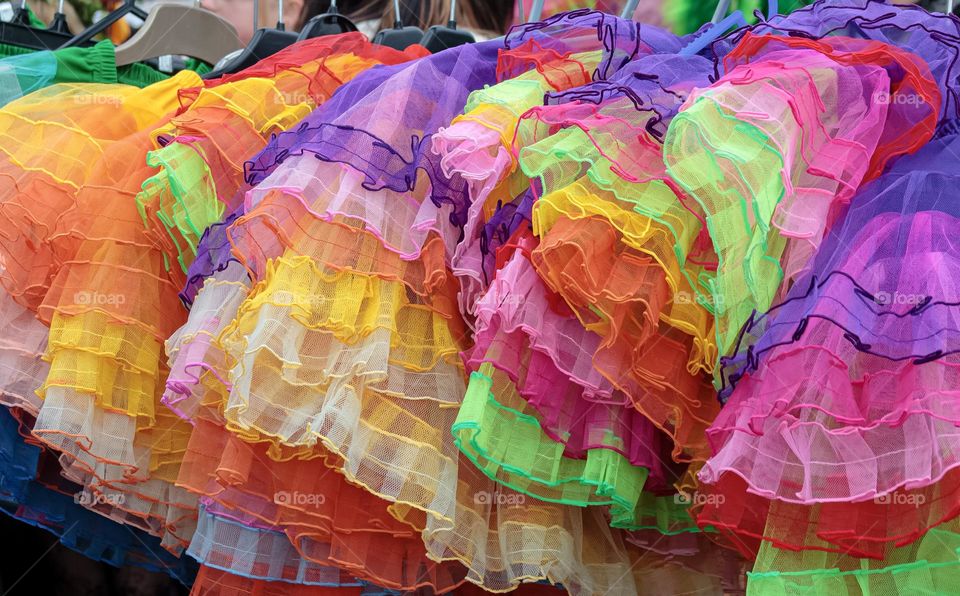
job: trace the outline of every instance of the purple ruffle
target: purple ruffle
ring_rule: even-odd
[[[795,343],[815,341],[807,338],[809,326],[826,322],[842,330],[843,339],[859,351],[894,361],[912,361],[917,365],[960,352],[960,284],[952,280],[960,275],[960,245],[950,224],[960,218],[960,203],[952,196],[960,181],[956,168],[956,156],[960,154],[960,135],[933,140],[916,154],[900,158],[887,173],[863,188],[853,199],[840,223],[831,230],[806,273],[793,285],[785,300],[764,314],[754,312],[741,331],[733,356],[721,358],[722,374],[721,402],[727,399],[742,376],[757,370],[770,352]]]

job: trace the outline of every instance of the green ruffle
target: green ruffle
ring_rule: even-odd
[[[590,506],[610,506],[611,527],[630,530],[657,529],[666,534],[697,530],[684,505],[672,497],[658,497],[642,491],[648,475],[648,469],[633,465],[618,452],[606,449],[589,449],[585,460],[565,458],[563,445],[554,441],[544,433],[537,418],[530,414],[520,396],[501,396],[502,404],[494,394],[493,364],[484,363],[477,372],[472,373],[467,391],[452,430],[457,446],[488,477],[523,494],[545,501],[581,507]]]

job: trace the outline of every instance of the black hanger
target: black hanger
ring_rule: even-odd
[[[64,0],[59,0],[58,7],[51,22],[48,27],[48,31],[65,34],[72,37],[63,9],[64,5]]]
[[[53,50],[64,46],[70,41],[72,36],[66,28],[64,23],[64,30],[46,29],[37,28],[32,26],[25,0],[21,0],[20,6],[16,10],[10,22],[0,22],[0,43],[35,50]],[[57,17],[62,17],[62,0],[53,24],[57,24]]]
[[[456,11],[456,0],[451,0],[450,7],[450,19],[446,26],[437,25],[430,27],[424,35],[420,43],[432,53],[436,53],[446,49],[475,42],[476,40],[471,32],[456,29],[455,13]]]
[[[373,43],[393,48],[401,51],[412,45],[420,43],[425,33],[418,27],[412,26],[403,26],[400,10],[399,0],[394,0],[394,23],[392,28],[379,30],[373,39]]]
[[[220,65],[212,71],[206,74],[201,78],[208,79],[217,78],[226,74],[233,74],[245,69],[270,56],[288,47],[297,41],[297,33],[285,31],[283,20],[283,0],[278,0],[278,21],[275,28],[263,28],[257,29],[259,2],[254,0],[254,26],[256,30],[249,44],[234,57],[228,57],[224,59],[225,63]]]
[[[144,20],[148,17],[147,12],[135,5],[134,0],[124,0],[124,3],[118,8],[77,35],[73,37],[66,43],[62,47],[86,46],[91,44],[94,37],[104,31],[111,25],[123,18],[128,14],[132,14]]]
[[[358,29],[354,23],[347,17],[338,12],[336,4],[336,0],[331,0],[329,8],[325,13],[314,16],[303,27],[297,39],[302,40],[325,36],[357,31]]]

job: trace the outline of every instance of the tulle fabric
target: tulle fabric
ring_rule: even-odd
[[[813,550],[846,554],[861,558],[882,559],[887,548],[906,545],[919,539],[932,529],[951,521],[960,513],[958,506],[958,474],[953,470],[933,484],[911,489],[900,489],[870,500],[827,502],[809,505],[769,499],[749,492],[747,483],[737,474],[724,474],[717,483],[701,483],[695,500],[697,521],[700,525],[715,528],[727,543],[749,558],[755,557],[761,541],[768,541],[780,548],[792,550]]]
[[[789,38],[756,38],[748,34],[726,59],[727,74],[712,88],[695,93],[672,123],[665,142],[664,156],[669,174],[702,206],[719,262],[717,272],[706,280],[715,310],[717,342],[721,354],[727,353],[752,310],[770,307],[781,280],[796,277],[819,244],[833,211],[847,202],[861,183],[877,176],[891,157],[914,150],[932,136],[939,94],[925,66],[906,52],[875,42],[830,37],[820,41]],[[902,82],[910,102],[896,99]],[[907,117],[919,121],[912,129],[905,126]],[[880,94],[890,98],[889,105],[876,99]],[[750,58],[762,48],[757,60]]]
[[[835,0],[831,2],[818,2],[789,14],[781,14],[754,26],[751,31],[757,34],[789,35],[793,38],[802,37],[825,38],[830,35],[843,35],[878,41],[898,47],[918,56],[929,68],[940,91],[940,107],[937,125],[941,131],[960,115],[960,88],[957,77],[959,66],[955,58],[960,47],[960,24],[945,13],[927,11],[920,7],[907,4],[894,7],[874,0]],[[734,43],[740,39],[739,33],[719,43],[713,48],[723,55],[728,43]]]
[[[6,514],[52,533],[66,546],[86,556],[118,567],[131,565],[168,573],[183,583],[190,584],[194,571],[189,561],[178,560],[162,549],[158,539],[139,530],[123,528],[107,518],[87,510],[81,505],[109,499],[102,494],[91,492],[56,475],[59,469],[55,456],[50,452],[28,442],[32,415],[21,410],[0,411],[0,508]],[[14,418],[14,412],[20,419],[20,423]]]
[[[476,370],[485,360],[508,375],[522,396],[536,411],[544,431],[554,441],[565,444],[565,454],[581,460],[589,449],[601,448],[616,451],[630,460],[631,464],[648,468],[654,478],[663,479],[659,439],[651,423],[632,408],[624,408],[626,398],[592,368],[592,351],[601,339],[585,329],[568,313],[556,311],[548,291],[523,253],[518,250],[498,272],[488,291],[477,304],[478,327],[473,348],[464,355],[469,369]]]
[[[811,551],[798,552],[779,549],[764,542],[752,571],[748,574],[747,593],[751,595],[818,595],[901,594],[918,593],[936,595],[947,595],[955,592],[960,570],[960,545],[956,522],[933,529],[921,539],[906,546],[888,548],[882,561],[866,561],[843,555]]]
[[[444,592],[462,583],[465,571],[458,563],[440,564],[427,561],[418,530],[393,518],[388,511],[389,503],[362,489],[348,483],[344,477],[329,467],[336,459],[325,462],[330,456],[324,450],[314,451],[314,458],[277,461],[268,457],[265,444],[245,443],[217,423],[200,416],[178,482],[192,491],[205,495],[243,521],[259,520],[259,524],[283,532],[295,551],[284,551],[295,560],[300,556],[308,566],[335,566],[383,586],[405,590],[427,585]]]
[[[588,65],[594,68],[601,58],[600,52],[573,57],[551,56],[552,60],[538,59],[538,68],[471,94],[463,114],[454,119],[450,126],[439,131],[432,139],[432,150],[440,159],[441,172],[448,177],[458,176],[465,180],[470,204],[462,239],[457,245],[451,258],[451,265],[460,283],[459,302],[460,310],[469,320],[475,314],[474,305],[486,289],[493,272],[488,259],[484,262],[484,256],[489,254],[484,241],[484,226],[493,206],[511,201],[529,182],[519,173],[511,150],[514,140],[512,134],[521,115],[527,110],[542,103],[545,92],[589,83]],[[554,80],[558,72],[567,73],[559,80]],[[505,62],[505,53],[500,56],[501,65]]]
[[[729,363],[736,389],[709,434],[717,453],[700,474],[704,482],[719,483],[725,475],[736,475],[755,494],[796,503],[883,500],[905,493],[925,495],[922,511],[930,508],[930,490],[944,491],[931,522],[948,519],[957,513],[951,482],[956,475],[956,417],[950,400],[955,387],[957,292],[952,281],[954,210],[943,196],[953,184],[951,164],[958,139],[948,136],[897,162],[890,171],[858,194],[841,224],[829,235],[806,276],[793,287],[784,302],[763,316],[757,315],[741,336],[741,351]]]
[[[53,84],[56,78],[58,64],[55,55],[48,51],[40,51],[27,54],[4,57],[0,64],[0,86],[3,90],[0,94],[0,106],[4,105],[25,95]]]
[[[254,579],[234,574],[209,566],[201,565],[200,569],[191,589],[190,596],[360,596],[364,593],[362,587],[329,587]]]
[[[331,587],[359,587],[361,583],[335,567],[323,566],[301,557],[285,534],[258,521],[211,502],[200,510],[198,527],[187,553],[202,564],[252,579]]]
[[[504,82],[489,89],[475,92],[468,102],[465,114],[455,119],[449,128],[441,130],[433,139],[433,151],[440,156],[442,173],[449,178],[461,177],[466,180],[470,202],[463,240],[458,244],[451,263],[462,285],[460,300],[462,312],[469,318],[473,314],[473,306],[485,290],[493,273],[487,228],[494,206],[511,202],[523,192],[529,181],[516,167],[516,150],[530,141],[516,125],[527,110],[543,104],[544,95],[532,93],[545,83],[551,87],[545,97],[590,84],[589,71],[593,71],[593,80],[616,78],[636,60],[651,52],[678,50],[679,46],[675,37],[651,27],[638,31],[640,42],[626,56],[614,43],[604,43],[606,50],[599,64],[594,64],[592,55],[566,55],[566,44],[575,37],[578,45],[584,42],[596,43],[569,26],[574,22],[590,23],[595,20],[601,25],[599,37],[620,40],[615,32],[622,28],[629,32],[633,25],[609,17],[580,11],[527,30],[519,28],[508,37],[511,50],[501,53],[497,76]],[[538,86],[529,77],[542,76],[543,80]],[[519,73],[533,63],[535,70]],[[503,81],[508,74],[514,77]]]
[[[239,163],[265,136],[294,123],[346,79],[373,65],[374,60],[349,53],[329,59],[324,55],[305,64],[274,65],[270,78],[240,78],[226,85],[179,93],[176,87],[197,86],[200,80],[185,75],[142,92],[146,99],[132,93],[130,101],[149,102],[154,112],[137,107],[123,131],[130,135],[109,144],[113,132],[101,122],[84,121],[90,130],[108,129],[96,148],[99,156],[90,172],[76,167],[53,173],[53,182],[76,189],[74,196],[65,195],[59,212],[40,213],[53,223],[47,230],[33,217],[28,232],[46,232],[52,260],[44,284],[22,284],[43,276],[32,273],[16,275],[8,286],[14,296],[33,307],[32,292],[45,293],[38,312],[51,326],[48,356],[51,370],[41,389],[44,400],[33,434],[65,453],[66,474],[100,491],[118,491],[127,497],[111,516],[169,536],[164,545],[174,551],[189,543],[197,498],[172,486],[191,428],[156,402],[168,373],[161,364],[161,344],[184,319],[173,297],[184,284],[183,273],[203,225],[217,221],[241,184]],[[93,143],[94,137],[66,115],[48,119],[52,127]],[[70,98],[76,103],[115,103],[127,97],[109,88]],[[139,164],[130,155],[146,155],[156,142],[166,145]],[[397,63],[410,57],[397,52],[373,50]],[[360,51],[372,47],[356,35],[347,44]],[[43,182],[40,170],[16,165]],[[151,179],[153,165],[167,168]],[[24,148],[11,161],[31,156]],[[346,47],[342,41],[319,45]],[[262,101],[271,91],[275,102]],[[144,191],[134,197],[145,179]],[[175,117],[159,117],[166,111]]]

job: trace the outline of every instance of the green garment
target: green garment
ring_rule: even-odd
[[[673,32],[681,35],[691,33],[697,30],[704,24],[711,20],[718,4],[718,0],[671,0],[664,3],[664,17]],[[755,22],[754,11],[759,9],[766,16],[768,8],[766,0],[732,0],[728,13],[740,9],[749,24]],[[813,3],[815,0],[779,0],[778,10],[779,14],[786,14]]]

